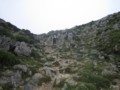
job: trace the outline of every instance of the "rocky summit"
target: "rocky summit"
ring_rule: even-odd
[[[32,33],[28,30],[20,29],[8,22],[4,20],[0,19],[0,90],[120,90],[120,12],[118,12],[107,16],[101,19],[96,21],[92,21],[88,23],[68,29],[64,30],[50,31],[49,33],[45,34],[36,35]]]

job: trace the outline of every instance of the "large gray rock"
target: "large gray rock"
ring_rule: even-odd
[[[15,50],[14,51],[17,55],[22,56],[22,55],[25,56],[29,56],[30,55],[32,50],[30,49],[32,48],[28,47],[28,45],[24,42],[17,42],[15,46]]]
[[[41,69],[40,72],[43,72],[41,73],[51,78],[52,80],[54,78],[56,74],[56,70],[52,68],[48,67],[45,67]]]
[[[39,90],[36,88],[38,87],[29,83],[24,86],[24,90]]]
[[[12,77],[11,75],[11,82],[14,87],[16,87],[23,83],[22,80],[22,73],[20,71],[16,71]]]
[[[38,89],[38,84],[39,80],[43,77],[40,73],[35,73],[37,74],[34,74],[29,82],[24,86],[24,90],[38,90],[37,87]]]
[[[16,65],[12,68],[16,69],[24,71],[22,72],[27,72],[28,71],[28,67],[26,65],[22,65],[18,64],[20,65]]]
[[[65,81],[71,86],[76,86],[77,84],[77,82],[73,79],[69,79]]]
[[[37,73],[32,76],[31,83],[36,84],[37,84],[42,77],[43,77],[42,74],[38,73]]]

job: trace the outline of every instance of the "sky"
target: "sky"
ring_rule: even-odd
[[[114,13],[120,11],[120,0],[0,0],[0,18],[4,19],[6,21],[10,22],[16,26],[21,29],[27,29],[31,31],[32,33],[37,34],[46,33],[52,30],[62,30],[74,27],[74,26],[83,24],[87,23],[91,21],[97,20],[101,18],[106,16],[106,15]]]

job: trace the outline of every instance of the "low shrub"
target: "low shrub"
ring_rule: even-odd
[[[20,63],[19,60],[17,60],[16,56],[13,54],[9,52],[6,52],[2,50],[0,50],[0,67],[3,68],[4,66],[9,67],[14,65]]]
[[[88,72],[81,73],[81,77],[80,77],[77,79],[81,82],[94,84],[97,88],[97,90],[101,90],[99,89],[104,88],[108,89],[110,87],[110,83],[109,79],[100,75],[90,72],[86,71]]]
[[[75,90],[89,90],[86,86],[82,85],[76,88],[78,89]]]
[[[35,50],[32,50],[31,56],[35,58],[40,58],[39,52]]]

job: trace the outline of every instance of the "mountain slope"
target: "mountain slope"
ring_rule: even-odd
[[[13,88],[17,90],[74,90],[120,90],[120,75],[119,71],[120,67],[120,12],[118,12],[103,18],[99,20],[90,22],[86,24],[74,27],[66,30],[52,31],[46,34],[36,35],[27,30],[21,30],[16,27],[10,23],[0,19],[0,65],[1,69],[0,80],[0,88],[4,90],[9,90]]]

